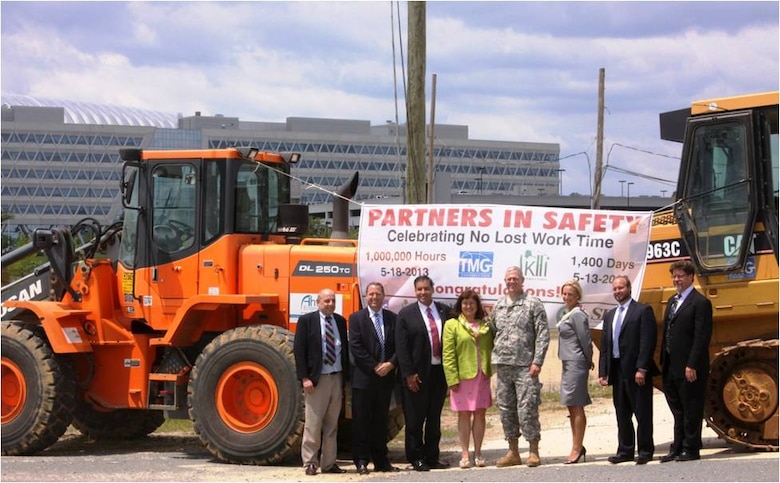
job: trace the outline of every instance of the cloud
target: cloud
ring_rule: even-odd
[[[223,114],[253,121],[281,121],[290,116],[366,119],[377,125],[395,117],[395,95],[403,104],[402,57],[406,60],[406,3],[381,2],[1,2],[2,91],[181,113]],[[594,164],[599,68],[606,70],[605,154],[616,143],[670,156],[679,155],[679,146],[659,140],[658,113],[685,107],[696,99],[778,89],[778,6],[777,2],[427,2],[427,96],[433,73],[437,75],[436,122],[468,125],[472,139],[560,143],[562,156],[586,151]],[[615,146],[608,162],[647,175],[657,169],[676,174],[676,160]],[[586,156],[578,155],[562,161],[565,188],[582,185],[588,174]],[[631,193],[655,194],[669,186],[638,179]],[[607,171],[605,192],[617,190],[616,175]],[[402,103],[398,108],[403,123],[405,117]]]

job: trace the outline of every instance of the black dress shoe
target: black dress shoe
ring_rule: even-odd
[[[422,460],[417,460],[411,463],[415,471],[419,471],[421,472],[426,471],[430,471],[430,468],[431,469],[427,463]]]
[[[675,461],[681,462],[688,461],[699,460],[700,458],[700,454],[698,453],[683,451],[682,453],[675,458]]]
[[[370,472],[365,462],[361,461],[356,466],[358,475],[368,475]]]
[[[446,469],[450,467],[450,464],[446,462],[438,461],[428,461],[427,464],[430,468],[431,469]]]
[[[652,461],[652,456],[647,456],[641,455],[637,457],[635,461],[636,465],[644,465],[651,461]]]
[[[375,471],[384,472],[398,472],[401,470],[400,469],[396,467],[389,464],[385,465],[384,465],[377,467],[375,465]]]
[[[321,471],[324,473],[335,474],[341,474],[346,473],[346,470],[342,469],[337,465],[335,464],[326,470]]]
[[[608,458],[608,462],[612,464],[617,464],[625,462],[629,462],[634,461],[634,460],[633,456],[627,455],[614,455],[616,456],[611,456]]]
[[[315,465],[311,464],[310,464],[305,467],[305,474],[309,476],[312,476],[317,474],[317,469]]]
[[[674,452],[669,452],[669,453],[661,457],[660,458],[660,462],[663,463],[673,461],[677,458],[679,454]]]

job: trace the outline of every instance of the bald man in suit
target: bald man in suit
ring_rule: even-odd
[[[349,364],[346,319],[335,312],[336,302],[334,290],[322,289],[317,296],[318,310],[305,314],[298,319],[294,341],[294,353],[297,376],[303,387],[305,403],[305,418],[301,454],[306,475],[311,476],[316,474],[319,466],[323,473],[340,474],[346,472],[336,464],[338,422],[342,404],[343,389],[349,374]]]
[[[618,303],[617,307],[607,312],[604,317],[599,362],[599,381],[602,386],[613,385],[613,403],[615,408],[618,430],[618,448],[616,454],[607,459],[613,464],[635,461],[639,465],[647,464],[654,456],[652,378],[660,373],[653,359],[657,341],[657,328],[654,313],[650,306],[634,301],[631,297],[631,283],[626,275],[615,276],[612,286],[614,297]],[[636,418],[637,424],[635,433],[631,416]],[[635,448],[638,456],[634,460]]]

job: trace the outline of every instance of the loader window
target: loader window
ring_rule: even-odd
[[[152,174],[153,183],[152,190],[153,197],[152,218],[153,231],[152,235],[154,243],[159,250],[171,253],[192,247],[195,242],[195,209],[197,185],[197,174],[194,166],[186,164],[157,165]]]
[[[750,138],[744,123],[736,121],[730,122],[704,123],[694,127],[689,152],[689,164],[684,172],[683,195],[678,211],[693,256],[704,270],[729,269],[736,266],[746,254],[745,245],[752,239],[749,235],[754,212],[751,205],[750,175],[748,163],[751,153],[749,149]]]
[[[235,189],[235,214],[234,223],[236,232],[251,233],[267,233],[267,225],[268,215],[267,210],[268,204],[265,199],[268,195],[268,169],[261,165],[254,163],[246,163],[241,165],[237,174]]]
[[[131,208],[124,209],[123,228],[120,247],[119,259],[124,266],[131,268],[135,267],[139,212],[137,207],[139,206],[138,197],[139,190],[138,185],[140,176],[138,174],[139,168],[136,166],[127,168],[125,182],[133,184],[126,186],[125,192],[130,194],[130,197],[125,199],[126,205]]]
[[[214,161],[208,161],[204,169],[204,200],[203,237],[204,243],[208,243],[213,239],[223,232],[222,199],[222,175],[218,163]]]

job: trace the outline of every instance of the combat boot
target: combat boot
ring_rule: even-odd
[[[506,455],[500,458],[496,462],[496,467],[505,467],[519,465],[523,464],[521,458],[519,454],[518,443],[518,438],[510,438],[508,441],[509,445],[509,449]]]
[[[529,441],[529,454],[527,460],[527,467],[535,467],[540,466],[541,462],[538,449],[539,441],[538,440],[534,441]]]

